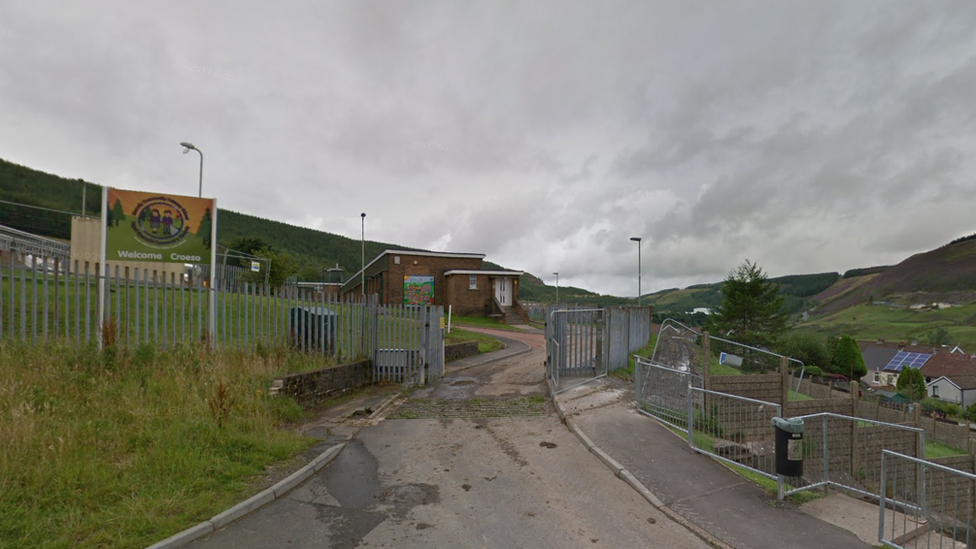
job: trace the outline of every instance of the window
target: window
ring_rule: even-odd
[[[478,275],[473,274],[469,275],[469,289],[477,289],[477,276]]]
[[[931,386],[932,390],[932,397],[937,398],[939,398],[939,386],[937,385],[933,385]]]
[[[394,263],[395,265],[399,265],[400,263],[400,256],[394,256]]]
[[[874,373],[874,382],[876,383],[880,383],[880,372],[876,371]]]

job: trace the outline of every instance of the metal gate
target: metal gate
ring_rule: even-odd
[[[443,318],[443,307],[413,306],[379,306],[376,311],[373,340],[375,344],[373,352],[374,375],[377,381],[386,381],[409,384],[423,384],[439,380],[443,376],[444,362],[444,337],[441,322]]]
[[[552,386],[553,393],[558,393],[608,374],[607,356],[605,351],[606,313],[604,309],[577,309],[575,310],[557,310],[550,313],[546,326],[547,338],[547,375]],[[586,378],[566,387],[559,386],[566,378],[581,378]]]

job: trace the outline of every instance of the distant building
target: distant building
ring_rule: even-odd
[[[476,316],[503,316],[512,321],[518,317],[527,323],[527,315],[518,300],[519,280],[523,271],[482,269],[484,254],[415,251],[390,249],[381,253],[340,287],[342,295],[353,295],[362,293],[361,279],[365,278],[365,294],[378,294],[381,304],[422,304],[452,306],[454,314]]]

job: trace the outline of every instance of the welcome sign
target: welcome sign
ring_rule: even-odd
[[[105,257],[107,262],[120,261],[145,261],[175,263],[211,264],[212,259],[212,239],[215,232],[216,209],[214,200],[202,198],[105,188],[105,203],[102,217],[105,233]]]

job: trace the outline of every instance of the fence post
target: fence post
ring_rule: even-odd
[[[781,403],[784,408],[784,417],[788,417],[791,415],[787,409],[789,399],[789,385],[788,362],[788,358],[781,355],[780,360],[781,394]]]
[[[859,417],[859,401],[860,403],[859,391],[860,391],[858,382],[851,380],[850,383],[851,407],[851,415],[854,417]]]
[[[704,389],[711,390],[710,358],[710,335],[708,331],[704,331],[702,334],[702,341],[703,355],[701,361],[701,367],[703,378]]]
[[[976,473],[976,440],[972,439],[968,439],[968,444],[967,449],[973,461],[973,469]],[[973,524],[976,524],[976,482],[971,483],[973,488],[971,492],[972,500],[971,502],[972,506],[972,516],[971,520]]]

